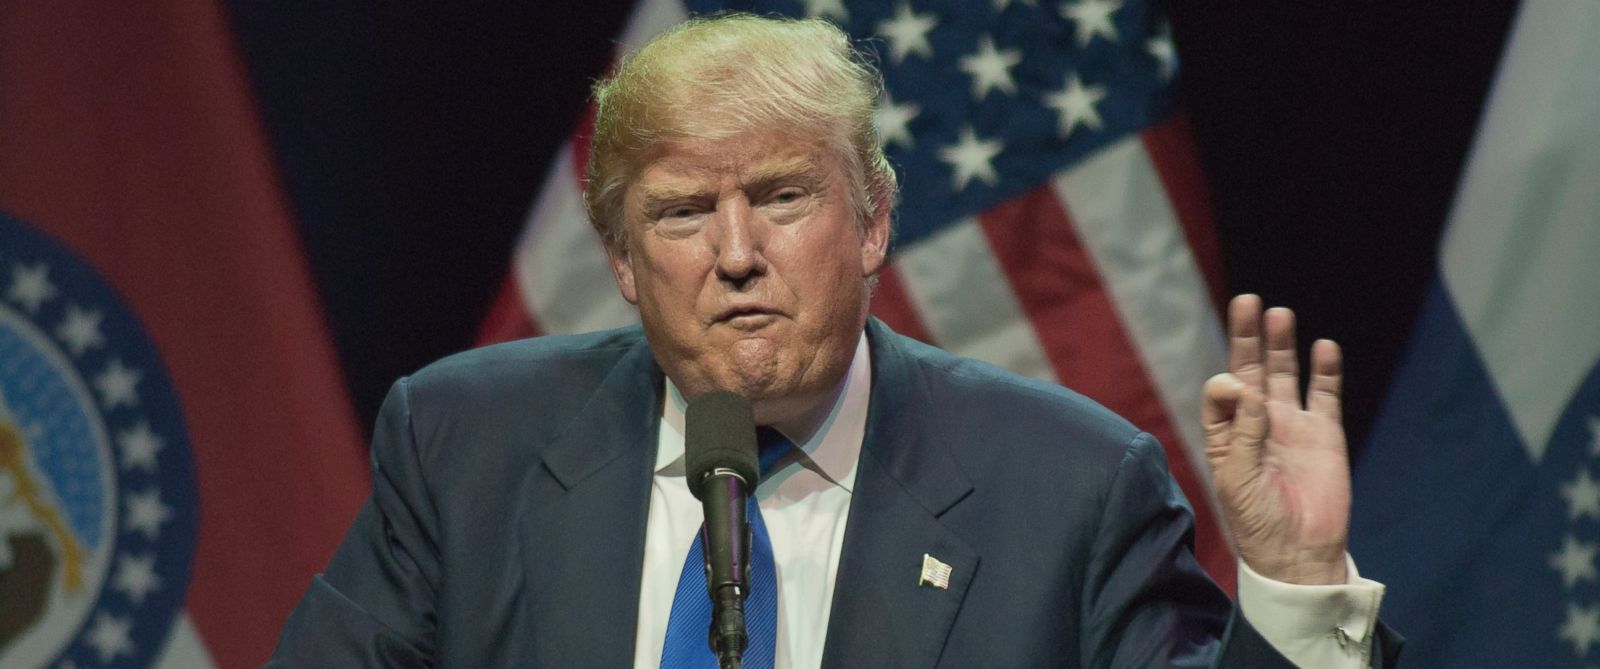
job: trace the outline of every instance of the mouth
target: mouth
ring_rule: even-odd
[[[757,329],[771,323],[781,315],[777,309],[759,305],[741,305],[727,308],[718,313],[713,323],[732,326],[736,328],[750,330]]]

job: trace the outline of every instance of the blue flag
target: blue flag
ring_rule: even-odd
[[[1600,80],[1592,69],[1600,60],[1600,3],[1526,3],[1516,20],[1441,244],[1439,270],[1356,475],[1352,543],[1364,575],[1387,583],[1384,619],[1409,638],[1403,665],[1418,667],[1579,667],[1600,664],[1600,256]]]

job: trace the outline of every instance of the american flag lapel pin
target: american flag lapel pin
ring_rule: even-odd
[[[918,586],[929,585],[941,589],[948,589],[952,570],[951,566],[925,553],[923,559]]]

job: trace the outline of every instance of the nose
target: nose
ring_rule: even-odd
[[[720,228],[715,269],[718,278],[739,288],[766,272],[766,261],[763,254],[760,224],[753,210],[743,198],[738,198],[734,203],[718,208],[723,214],[720,218]]]

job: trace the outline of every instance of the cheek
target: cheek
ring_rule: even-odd
[[[814,246],[802,258],[785,277],[803,302],[807,303],[814,315],[818,316],[809,328],[819,333],[831,332],[836,326],[835,321],[854,321],[854,313],[859,310],[864,290],[864,281],[861,274],[861,251],[859,246],[840,243]]]
[[[704,278],[709,271],[709,266],[694,249],[672,244],[654,244],[641,249],[634,266],[640,299],[640,307],[655,306],[654,311],[669,314],[690,307],[698,294]]]

